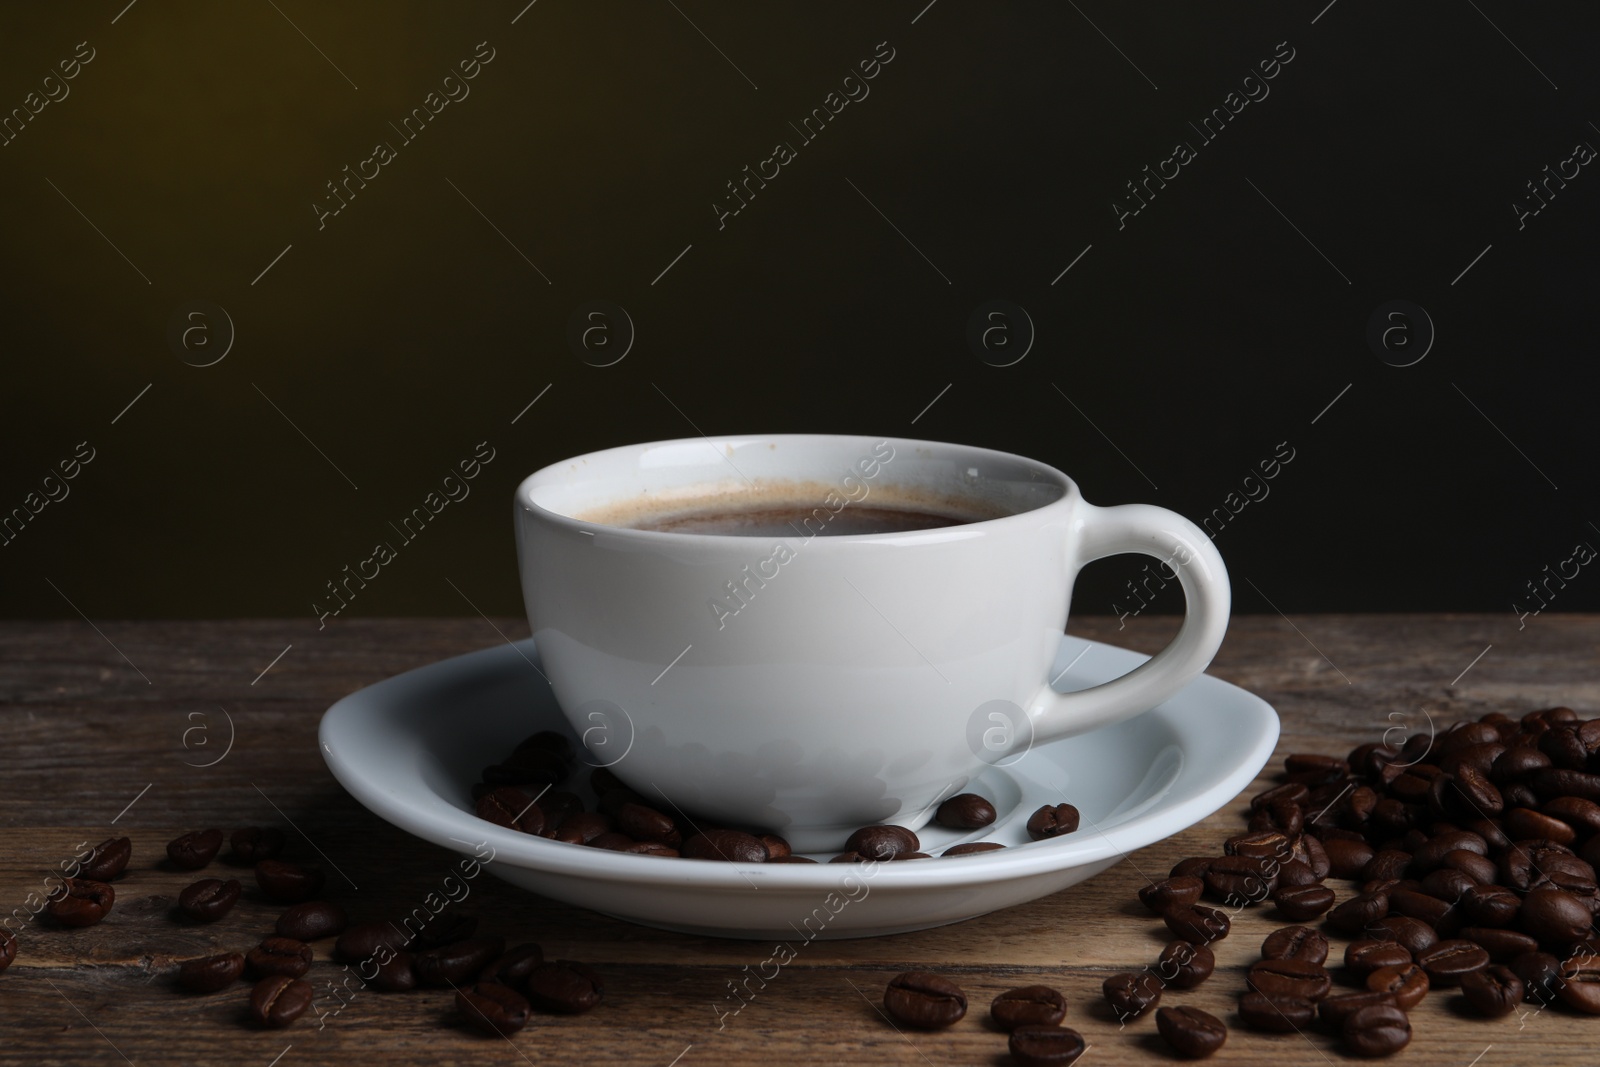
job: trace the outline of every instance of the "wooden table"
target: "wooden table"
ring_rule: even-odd
[[[729,982],[770,955],[770,945],[673,935],[623,923],[480,879],[469,901],[492,931],[598,967],[608,986],[606,1003],[585,1017],[540,1016],[511,1043],[463,1029],[446,993],[358,993],[321,1027],[311,1013],[285,1031],[252,1030],[243,1019],[248,984],[205,998],[172,989],[175,960],[250,946],[269,931],[279,908],[251,898],[214,926],[181,925],[170,917],[178,890],[199,876],[165,868],[164,844],[184,830],[274,824],[291,831],[291,858],[324,863],[332,893],[357,917],[375,918],[406,909],[445,874],[456,857],[394,829],[359,806],[333,781],[314,745],[319,714],[339,696],[393,674],[501,640],[485,619],[340,621],[320,633],[301,620],[171,623],[12,623],[0,625],[0,813],[0,913],[21,907],[79,847],[119,833],[131,836],[135,853],[108,920],[81,932],[21,922],[19,959],[0,979],[0,1063],[227,1063],[241,1067],[319,1063],[670,1063],[1003,1064],[1006,1039],[986,1022],[989,999],[1008,986],[1044,982],[1069,998],[1069,1021],[1092,1042],[1088,1065],[1169,1059],[1149,1016],[1120,1032],[1098,1002],[1103,977],[1153,961],[1166,934],[1136,903],[1135,889],[1185,855],[1214,853],[1243,823],[1244,796],[1192,829],[1143,850],[1094,880],[1038,902],[940,929],[874,940],[816,942],[721,1030],[716,1019]],[[1511,613],[1494,615],[1237,617],[1212,673],[1263,695],[1283,716],[1283,738],[1256,791],[1290,751],[1343,752],[1396,726],[1413,731],[1467,716],[1565,703],[1586,712],[1600,707],[1600,616],[1531,617],[1523,630]],[[1457,1067],[1600,1062],[1600,1021],[1550,1011],[1489,1021],[1465,1017],[1452,993],[1436,990],[1413,1015],[1416,1037],[1399,1062]],[[1237,918],[1209,983],[1170,998],[1220,1015],[1232,1029],[1221,1063],[1321,1064],[1343,1059],[1325,1034],[1263,1036],[1234,1025],[1233,1006],[1261,940],[1277,923],[1259,909]],[[967,1018],[947,1032],[900,1034],[877,1011],[886,980],[908,967],[939,970],[961,983],[972,1005]],[[1172,635],[1172,618],[1074,620],[1072,632],[1152,652]],[[323,942],[310,977],[318,986],[343,974]],[[525,635],[522,622],[496,620],[505,635]]]

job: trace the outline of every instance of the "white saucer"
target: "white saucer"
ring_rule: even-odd
[[[1221,807],[1246,787],[1271,755],[1280,731],[1277,715],[1262,699],[1211,676],[1201,676],[1165,703],[1132,720],[1085,735],[1036,747],[1010,766],[991,766],[966,787],[991,799],[1000,814],[995,824],[981,831],[953,831],[930,825],[919,836],[931,859],[872,864],[731,864],[628,854],[556,842],[491,825],[472,814],[469,790],[484,766],[498,762],[521,740],[541,728],[569,731],[548,685],[534,669],[532,639],[443,661],[370,686],[339,701],[324,714],[320,745],[332,773],[361,804],[402,829],[468,857],[482,841],[495,851],[490,870],[503,879],[548,897],[653,927],[729,938],[830,939],[898,933],[951,923],[1042,897],[1096,875],[1137,849],[1183,830]],[[1148,657],[1108,645],[1065,635],[1056,663],[1059,691],[1080,689],[1128,672]],[[1028,842],[1025,821],[1042,804],[1073,803],[1082,813],[1081,829],[1067,837]],[[966,840],[1000,841],[1005,850],[938,859],[947,846]]]

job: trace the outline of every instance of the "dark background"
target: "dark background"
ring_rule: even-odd
[[[587,450],[643,440],[735,432],[854,432],[954,440],[1032,455],[1067,470],[1096,504],[1149,500],[1201,520],[1286,441],[1295,458],[1217,534],[1241,611],[1384,611],[1533,609],[1526,587],[1600,537],[1593,462],[1595,235],[1600,167],[1588,165],[1519,230],[1513,201],[1580,142],[1600,146],[1595,53],[1600,14],[1593,4],[1308,2],[1140,6],[1106,3],[579,3],[572,0],[464,4],[113,1],[0,10],[0,111],[9,113],[85,40],[95,58],[0,151],[0,344],[0,514],[10,514],[84,440],[96,457],[0,551],[0,612],[15,617],[297,616],[316,629],[311,603],[484,440],[496,458],[350,605],[350,614],[520,614],[509,512],[513,486],[532,469]],[[993,367],[968,346],[968,317],[991,298],[1024,307],[1037,336],[1019,363]],[[637,339],[614,366],[567,340],[574,309],[596,299],[625,307]],[[791,129],[885,40],[895,56],[812,144]],[[1295,55],[1210,145],[1190,130],[1282,42]],[[495,58],[408,144],[392,128],[485,40]],[[719,231],[714,201],[783,139],[799,156]],[[1120,230],[1112,202],[1185,139],[1199,156]],[[312,205],[384,140],[397,157],[321,230]],[[1128,557],[1086,571],[1075,610],[1131,612],[1117,589],[1146,562]],[[1433,325],[1404,318],[1388,349],[1366,339],[1373,312],[1393,299],[1424,307]],[[1586,568],[1547,599],[1550,610],[1600,609],[1600,578]],[[173,320],[202,325],[187,347],[168,338]],[[1147,610],[1178,610],[1175,588]]]

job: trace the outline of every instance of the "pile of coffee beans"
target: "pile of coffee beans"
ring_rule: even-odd
[[[1088,1047],[1080,1032],[1061,1025],[1067,1014],[1067,1002],[1059,992],[1047,986],[1037,985],[1008,990],[996,996],[990,1006],[990,1019],[1000,1029],[1009,1033],[1010,1058],[1020,1067],[1064,1067],[1076,1061]],[[889,982],[884,995],[884,1011],[897,1024],[918,1029],[933,1030],[952,1026],[966,1016],[968,1005],[966,994],[951,980],[935,973],[914,971],[899,974]]]

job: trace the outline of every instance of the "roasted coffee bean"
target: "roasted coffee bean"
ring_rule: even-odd
[[[256,882],[269,899],[281,903],[297,903],[314,897],[321,891],[325,879],[321,869],[277,860],[265,860],[256,864],[254,870]]]
[[[940,825],[955,829],[974,829],[989,826],[997,819],[997,813],[993,804],[984,797],[971,793],[963,793],[950,797],[940,804],[935,814],[935,821]]]
[[[347,917],[343,907],[323,901],[307,901],[293,906],[280,915],[276,923],[276,931],[280,936],[307,942],[338,936],[347,926]]]
[[[1160,978],[1148,971],[1122,973],[1106,978],[1102,985],[1102,994],[1120,1022],[1136,1018],[1159,1003],[1163,987]]]
[[[212,956],[190,959],[180,964],[177,976],[177,984],[184,990],[196,993],[213,993],[228,987],[238,980],[245,968],[245,957],[236,951]]]
[[[768,857],[768,862],[779,862],[785,860],[793,855],[792,848],[789,842],[784,838],[771,834],[762,834],[757,837],[767,849]]]
[[[1405,946],[1391,940],[1362,939],[1353,942],[1347,947],[1344,956],[1345,967],[1353,976],[1363,981],[1375,971],[1385,968],[1402,968],[1414,962],[1413,954]]]
[[[631,854],[648,855],[662,857],[679,857],[681,854],[679,850],[658,842],[648,841],[635,841],[617,850]],[[788,857],[777,860],[769,860],[769,862],[785,862]]]
[[[768,863],[787,864],[814,864],[819,862],[812,858],[800,855],[790,854],[791,855],[769,859]],[[992,849],[983,849],[969,848],[964,851],[956,851],[946,850],[941,856],[958,856],[981,851],[988,851]],[[963,846],[952,846],[957,849]],[[994,846],[999,849],[1004,846]]]
[[[1426,995],[1430,987],[1430,981],[1425,971],[1415,963],[1381,968],[1368,975],[1366,980],[1367,988],[1371,991],[1391,994],[1401,1008],[1408,1010],[1416,1006]]]
[[[1375,852],[1372,847],[1364,842],[1335,839],[1323,841],[1323,846],[1329,858],[1331,877],[1354,879],[1361,877],[1365,867],[1373,859]]]
[[[1457,849],[1446,852],[1441,858],[1441,869],[1457,870],[1477,883],[1486,885],[1494,882],[1498,873],[1497,865],[1485,856],[1465,849]]]
[[[406,947],[411,942],[411,935],[403,928],[391,922],[379,921],[351,925],[339,936],[335,946],[335,956],[346,963],[357,963],[376,956],[393,953]]]
[[[1302,834],[1299,839],[1299,850],[1296,857],[1307,864],[1313,871],[1318,882],[1329,876],[1331,868],[1331,862],[1321,841],[1310,834]]]
[[[1192,1059],[1210,1056],[1226,1042],[1227,1028],[1218,1018],[1196,1007],[1161,1007],[1156,1014],[1157,1029],[1164,1040],[1181,1056]]]
[[[1248,827],[1251,831],[1274,831],[1289,835],[1299,834],[1304,828],[1304,812],[1299,806],[1289,802],[1277,801],[1253,811],[1249,818]]]
[[[229,838],[233,858],[242,864],[253,864],[262,860],[273,859],[280,854],[285,843],[285,837],[281,830],[274,827],[251,827],[235,830]]]
[[[1417,954],[1416,961],[1427,972],[1432,986],[1443,987],[1458,985],[1465,974],[1484,968],[1490,964],[1490,955],[1483,947],[1471,941],[1460,939],[1442,940],[1425,951]]]
[[[249,1002],[251,1015],[258,1024],[271,1028],[281,1028],[292,1024],[311,1004],[314,997],[313,987],[309,983],[285,974],[277,974],[261,979],[252,990]]]
[[[1196,945],[1184,940],[1173,940],[1165,946],[1157,961],[1156,974],[1166,986],[1178,989],[1188,989],[1197,986],[1208,978],[1215,969],[1214,953],[1206,945]]]
[[[1571,893],[1557,889],[1533,889],[1523,899],[1518,921],[1523,930],[1545,944],[1564,945],[1580,939],[1587,934],[1593,921],[1593,915],[1581,899]]]
[[[467,912],[445,910],[429,918],[417,931],[412,940],[413,947],[423,950],[439,947],[468,939],[476,933],[478,925],[477,916]]]
[[[1461,938],[1478,944],[1488,952],[1492,962],[1507,963],[1525,953],[1538,951],[1538,942],[1532,936],[1510,929],[1482,927],[1466,927],[1458,932]]]
[[[502,786],[494,789],[477,800],[474,809],[477,817],[498,826],[536,835],[544,831],[544,811],[534,802],[534,798],[520,789],[510,786]]]
[[[1208,857],[1189,857],[1180,860],[1169,870],[1168,878],[1187,877],[1194,877],[1203,880],[1204,874],[1213,859]]]
[[[1530,1001],[1549,1003],[1554,997],[1557,989],[1562,981],[1560,974],[1562,960],[1551,954],[1543,951],[1526,953],[1513,959],[1508,966],[1524,984],[1525,998]]]
[[[558,829],[573,815],[583,812],[584,808],[581,798],[572,792],[559,790],[545,793],[535,801],[544,815],[544,828],[539,836],[549,838],[554,838]]]
[[[590,772],[588,783],[594,794],[598,797],[612,791],[628,788],[615,774],[606,767],[596,767]]]
[[[1524,985],[1520,978],[1508,967],[1496,964],[1462,975],[1460,985],[1466,1001],[1478,1014],[1488,1017],[1499,1017],[1514,1011],[1524,998]]]
[[[1274,859],[1283,863],[1292,852],[1292,846],[1289,836],[1283,833],[1274,831],[1249,832],[1227,839],[1224,843],[1224,854],[1230,856],[1247,856],[1262,859]]]
[[[848,851],[837,855],[826,861],[831,864],[836,863],[856,863],[867,862],[867,858],[856,852],[852,851]]]
[[[1177,937],[1195,944],[1207,944],[1224,938],[1228,935],[1231,925],[1229,918],[1225,912],[1199,905],[1173,907],[1161,917],[1169,930]]]
[[[468,988],[457,990],[455,1000],[457,1010],[468,1023],[483,1032],[507,1037],[525,1027],[532,1011],[528,1000],[511,988],[495,982],[480,982]]]
[[[1419,890],[1396,888],[1388,894],[1390,909],[1393,913],[1409,916],[1420,920],[1430,925],[1437,925],[1452,908],[1451,904]]]
[[[1158,916],[1174,907],[1193,905],[1198,902],[1205,887],[1202,879],[1190,876],[1181,876],[1147,884],[1138,891],[1139,899],[1151,913]]]
[[[236,879],[222,880],[208,877],[183,888],[178,897],[178,906],[181,913],[193,920],[204,922],[216,921],[228,914],[241,896],[242,884]]]
[[[1500,927],[1509,925],[1517,916],[1521,907],[1521,898],[1510,890],[1500,886],[1482,885],[1469,890],[1462,896],[1461,909],[1468,920],[1481,926]]]
[[[767,847],[757,838],[752,835],[734,830],[714,829],[690,837],[684,842],[680,851],[685,858],[733,862],[762,863],[768,859]],[[909,831],[902,832],[911,836],[912,848],[902,851],[915,851],[915,836]],[[874,856],[880,859],[891,858],[891,854]],[[856,835],[852,835],[851,842],[856,841]],[[903,829],[898,827],[877,829]]]
[[[373,974],[367,981],[373,988],[383,992],[409,992],[417,987],[417,979],[414,968],[414,956],[409,952],[393,952],[385,948],[372,960]]]
[[[1289,754],[1285,760],[1285,771],[1291,775],[1306,775],[1324,780],[1341,778],[1349,772],[1349,766],[1344,760],[1334,757],[1317,754]]]
[[[1549,815],[1523,807],[1516,807],[1507,812],[1504,818],[1504,830],[1513,840],[1546,839],[1562,845],[1571,845],[1578,835],[1574,828],[1566,822]]]
[[[1441,866],[1428,874],[1421,882],[1422,891],[1443,901],[1453,904],[1459,902],[1467,890],[1479,884],[1468,875],[1458,870]]]
[[[1218,857],[1209,866],[1203,879],[1208,891],[1217,899],[1230,904],[1241,905],[1259,903],[1269,898],[1276,887],[1276,864],[1273,860],[1239,855]]]
[[[1010,990],[998,995],[991,1004],[990,1015],[995,1024],[1005,1031],[1012,1031],[1024,1026],[1055,1026],[1066,1017],[1067,1007],[1065,999],[1058,991],[1044,985],[1034,985]]]
[[[527,996],[534,1006],[559,1013],[574,1014],[590,1010],[601,1002],[604,993],[603,984],[598,974],[585,965],[567,960],[559,960],[538,965],[529,971],[525,983]]]
[[[860,828],[850,836],[845,845],[846,851],[853,851],[869,859],[889,860],[901,852],[914,852],[920,850],[920,841],[913,831],[897,825],[877,825]]]
[[[1300,860],[1290,860],[1280,865],[1278,875],[1279,890],[1292,887],[1297,888],[1322,884],[1308,864]]]
[[[1540,810],[1542,814],[1559,819],[1583,834],[1600,833],[1600,804],[1578,797],[1556,797],[1545,803]]]
[[[1328,973],[1320,964],[1297,959],[1264,959],[1252,965],[1246,975],[1246,982],[1251,989],[1272,996],[1298,996],[1314,1002],[1327,995],[1331,987],[1331,979]]]
[[[508,950],[484,968],[477,978],[481,981],[494,981],[519,989],[533,968],[545,962],[540,945],[532,943],[522,943]]]
[[[1315,1019],[1315,1005],[1305,998],[1293,996],[1275,996],[1252,991],[1243,995],[1238,1001],[1238,1012],[1242,1020],[1253,1029],[1274,1033],[1286,1033],[1302,1030]]]
[[[486,766],[481,773],[482,782],[493,789],[511,787],[525,787],[534,791],[554,785],[565,777],[565,769],[559,761],[547,755],[522,758],[515,761]]]
[[[1566,725],[1552,727],[1538,738],[1538,749],[1551,758],[1552,766],[1576,770],[1584,770],[1589,752],[1574,727]]]
[[[1334,905],[1336,898],[1334,891],[1318,883],[1309,885],[1279,886],[1273,897],[1273,901],[1284,917],[1297,921],[1309,920],[1325,913]]]
[[[1302,783],[1291,783],[1271,788],[1251,798],[1250,807],[1253,812],[1275,803],[1286,803],[1302,805],[1309,799],[1310,789]]]
[[[166,844],[166,852],[171,862],[180,869],[189,870],[199,869],[210,863],[220,849],[223,839],[222,830],[213,828],[184,834]]]
[[[552,753],[569,766],[575,761],[576,750],[572,740],[563,733],[549,730],[541,730],[520,741],[513,752],[517,754],[533,751],[547,752]]]
[[[1398,1007],[1381,1005],[1360,1008],[1344,1020],[1342,1034],[1345,1049],[1353,1055],[1364,1058],[1373,1058],[1391,1055],[1406,1047],[1411,1038],[1411,1025],[1405,1011]]]
[[[892,857],[893,861],[911,860],[932,858],[930,854],[922,852],[901,852]]]
[[[1558,796],[1571,796],[1600,802],[1600,775],[1561,768],[1548,767],[1531,772],[1525,780],[1539,798],[1546,801]]]
[[[1395,997],[1390,993],[1365,990],[1358,992],[1332,994],[1316,1004],[1317,1015],[1326,1024],[1336,1029],[1342,1028],[1344,1021],[1353,1013],[1363,1008],[1376,1005],[1396,1006]]]
[[[1440,937],[1434,928],[1417,919],[1406,916],[1391,915],[1367,926],[1363,931],[1363,937],[1396,942],[1405,947],[1414,958],[1433,947]]]
[[[1030,1026],[1019,1028],[1011,1033],[1008,1043],[1009,1054],[1017,1067],[1068,1067],[1082,1056],[1087,1046],[1082,1034],[1070,1028],[1054,1026]]]
[[[0,973],[4,972],[16,958],[17,952],[17,938],[7,927],[0,926]]]
[[[88,859],[80,864],[77,876],[100,882],[107,882],[122,872],[126,867],[131,857],[131,842],[128,837],[110,838],[96,846]]]
[[[479,937],[453,943],[414,953],[413,968],[421,985],[433,987],[456,985],[471,980],[502,955],[505,949],[504,939],[499,937]]]
[[[1026,830],[1030,839],[1036,841],[1067,835],[1076,831],[1080,824],[1080,814],[1077,808],[1070,804],[1063,803],[1058,805],[1041,807],[1031,815],[1026,824]]]
[[[91,926],[99,922],[111,911],[115,901],[115,892],[109,884],[81,878],[65,879],[50,892],[46,911],[59,925],[76,928]]]
[[[1319,965],[1326,961],[1329,951],[1329,944],[1326,937],[1317,930],[1304,926],[1290,926],[1279,929],[1268,935],[1262,944],[1260,954],[1264,960],[1296,960]]]
[[[615,819],[623,806],[630,804],[641,804],[648,807],[649,802],[645,797],[630,788],[623,787],[599,794],[596,806],[597,810]]]
[[[612,830],[613,822],[609,816],[596,812],[577,812],[565,819],[554,835],[554,840],[574,844],[586,845],[596,838]]]
[[[618,829],[636,840],[659,843],[675,848],[682,843],[682,835],[673,819],[665,813],[645,805],[630,803],[620,807],[616,814]]]
[[[1362,871],[1361,876],[1363,880],[1399,879],[1404,876],[1412,861],[1411,853],[1396,849],[1384,849],[1375,852]]]
[[[1004,849],[1004,845],[994,842],[980,842],[968,842],[952,846],[941,853],[941,856],[958,856],[975,854]]]
[[[274,935],[265,939],[246,954],[246,961],[252,973],[260,977],[276,975],[286,975],[292,978],[299,978],[309,970],[314,958],[313,952],[309,946],[296,939]]]
[[[1508,748],[1494,759],[1489,770],[1489,776],[1492,781],[1501,786],[1524,778],[1536,771],[1551,766],[1550,758],[1533,745],[1518,745]]]
[[[1571,957],[1562,962],[1559,972],[1560,983],[1557,987],[1557,995],[1562,1004],[1583,1014],[1600,1015],[1600,955],[1580,954]]]
[[[892,1018],[907,1025],[927,1029],[942,1028],[953,1024],[963,1017],[967,1008],[966,997],[956,984],[939,975],[927,972],[904,972],[890,981],[884,994],[884,1007]]]
[[[1328,913],[1326,921],[1331,928],[1347,935],[1355,936],[1372,923],[1387,916],[1390,909],[1389,896],[1385,894],[1363,893],[1339,903]]]

